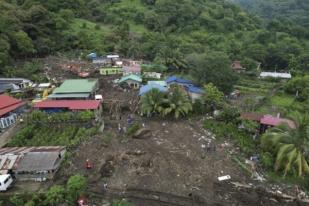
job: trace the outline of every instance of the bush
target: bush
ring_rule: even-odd
[[[134,124],[130,127],[128,129],[126,133],[127,136],[132,136],[140,129],[140,125],[137,123]]]
[[[261,162],[264,168],[268,169],[269,170],[273,170],[274,166],[274,159],[271,153],[267,152],[265,152],[261,154]]]
[[[237,125],[241,122],[239,118],[240,118],[240,114],[239,110],[235,107],[230,106],[226,105],[225,105],[222,111],[220,111],[220,113],[218,117],[216,118],[220,121],[222,121],[226,123],[231,123]]]
[[[111,206],[133,206],[135,205],[131,203],[124,199],[122,200],[113,200]]]
[[[73,175],[75,176],[71,176],[68,181],[66,186],[67,190],[68,197],[71,204],[71,205],[75,205],[76,200],[77,200],[82,193],[86,190],[86,178],[80,175]]]

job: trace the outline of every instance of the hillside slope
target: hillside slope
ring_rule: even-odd
[[[218,52],[230,60],[241,59],[246,67],[250,69],[256,68],[257,62],[261,62],[263,67],[271,70],[275,68],[284,69],[297,65],[297,69],[308,69],[309,43],[308,39],[309,33],[306,29],[289,24],[272,23],[265,29],[261,19],[250,15],[239,7],[222,0],[97,0],[87,1],[83,0],[75,1],[68,0],[55,2],[51,0],[12,1],[0,1],[0,10],[4,11],[0,17],[0,69],[0,73],[7,75],[7,71],[14,59],[19,58],[42,56],[56,52],[80,51],[84,54],[94,51],[100,54],[112,52],[118,52],[123,56],[144,59],[165,64],[170,67],[187,71],[191,70],[186,64],[187,56],[195,53],[213,55]]]
[[[303,26],[309,26],[309,1],[305,0],[229,0],[232,2],[238,4],[243,7],[243,8],[261,16],[269,19],[280,18],[287,18],[292,21],[302,25]]]

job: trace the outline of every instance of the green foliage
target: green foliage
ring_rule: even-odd
[[[309,75],[304,75],[306,76],[296,77],[294,78],[288,82],[285,86],[285,91],[289,93],[290,94],[296,95],[298,92],[298,94],[296,97],[296,99],[300,101],[304,101],[309,99]]]
[[[61,186],[57,185],[53,186],[48,190],[48,191],[46,195],[46,200],[50,205],[54,206],[59,205],[59,204],[64,202],[65,198],[65,188]]]
[[[140,129],[140,125],[137,123],[134,124],[128,128],[127,132],[126,133],[127,136],[132,136]]]
[[[255,145],[250,133],[245,132],[247,131],[239,130],[237,126],[231,123],[226,123],[213,120],[206,120],[204,124],[204,128],[210,131],[214,134],[215,134],[217,138],[230,138],[234,140],[240,147],[243,152],[249,155],[253,155],[251,154],[254,153],[255,147]]]
[[[225,105],[222,110],[221,112],[220,110],[219,116],[216,118],[220,121],[227,123],[231,123],[237,125],[240,123],[240,113],[238,109],[238,108],[227,105]]]
[[[133,206],[135,205],[131,203],[126,200],[122,199],[124,200],[113,200],[111,206]]]
[[[267,170],[272,170],[275,162],[274,161],[273,155],[272,154],[268,152],[265,152],[261,154],[261,162],[264,168],[269,169]]]
[[[72,122],[72,113],[60,113],[52,115],[47,114],[42,112],[34,111],[31,115],[28,120],[30,122],[14,136],[8,144],[10,146],[41,146],[56,145],[71,146],[73,147],[79,144],[83,140],[95,134],[97,130],[96,126],[90,129],[85,129],[80,123],[85,121],[80,122],[78,121],[74,123],[76,119]],[[73,117],[77,117],[74,114]],[[49,125],[52,124],[52,126]]]
[[[20,196],[15,195],[10,198],[10,202],[15,206],[24,206],[25,202],[24,201]]]
[[[71,203],[71,205],[75,205],[76,200],[77,200],[82,193],[85,192],[86,188],[86,184],[87,184],[86,178],[80,175],[73,175],[75,176],[71,176],[68,181],[66,186],[67,190],[67,196]]]
[[[308,70],[308,31],[303,23],[296,24],[286,19],[282,21],[273,21],[265,25],[261,20],[246,13],[236,6],[222,0],[206,1],[182,0],[178,1],[168,0],[155,1],[151,0],[95,1],[80,0],[76,1],[42,1],[35,0],[31,1],[0,1],[1,14],[0,21],[0,73],[8,76],[11,70],[5,67],[12,63],[14,58],[18,58],[42,56],[60,51],[80,50],[84,53],[95,51],[102,54],[110,52],[117,52],[126,57],[130,57],[152,61],[165,65],[170,69],[175,69],[194,74],[200,72],[193,77],[202,84],[212,82],[225,92],[230,90],[229,86],[235,84],[235,76],[228,70],[231,62],[236,59],[241,60],[248,69],[254,69],[254,62],[261,62],[263,68],[274,70],[274,68],[282,69],[290,67],[294,70]],[[195,53],[207,54],[203,64],[190,66],[183,61]],[[302,12],[291,12],[298,15],[297,22],[306,22],[308,15]],[[298,8],[303,12],[307,5],[304,0],[296,4],[292,3],[293,9]],[[224,74],[222,79],[218,79],[218,74]],[[264,4],[272,8],[273,3]],[[291,13],[285,11],[281,14],[286,15]],[[263,7],[263,12],[269,9]],[[204,74],[209,74],[209,78]]]
[[[196,54],[192,54],[186,58],[187,63],[191,68],[190,72],[192,76],[197,82],[197,83],[202,85],[206,83],[212,83],[222,91],[225,93],[229,93],[233,89],[233,85],[237,82],[237,78],[236,74],[230,69],[230,62],[226,54],[219,52],[211,52],[213,53],[202,54],[204,55]]]
[[[158,114],[164,117],[171,115],[175,117],[176,119],[180,117],[188,115],[192,110],[192,105],[190,100],[188,96],[180,87],[176,86],[177,87],[170,88],[171,92],[167,94],[159,91],[160,90],[154,89],[142,96],[141,101],[141,113],[144,115],[150,116]]]
[[[289,174],[299,175],[297,176],[309,175],[308,155],[309,135],[308,133],[309,129],[309,116],[306,112],[306,114],[294,113],[293,118],[297,125],[297,129],[292,129],[285,125],[269,129],[261,138],[261,146],[265,151],[269,152],[276,157],[275,164],[275,171],[279,172],[283,171],[285,176]]]
[[[204,85],[204,90],[205,92],[203,96],[203,100],[206,106],[208,111],[211,111],[212,107],[218,109],[222,108],[224,104],[224,95],[220,90],[219,92],[218,88],[211,83]]]
[[[158,64],[144,64],[140,67],[142,67],[143,72],[157,72],[161,73],[166,72],[168,68],[166,66]]]

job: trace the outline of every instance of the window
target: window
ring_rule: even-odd
[[[11,177],[10,176],[4,181],[4,185],[5,184],[9,181]]]

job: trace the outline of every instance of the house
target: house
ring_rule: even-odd
[[[234,61],[231,66],[231,68],[235,71],[240,73],[241,72],[245,71],[247,69],[245,68],[241,65],[241,61]]]
[[[23,111],[25,104],[22,100],[19,100],[6,95],[0,95],[0,129],[4,129],[10,126],[16,122],[18,114],[19,115]]]
[[[296,127],[295,123],[291,120],[278,117],[275,117],[271,115],[264,115],[260,120],[260,133],[264,133],[268,128],[278,126],[284,124],[291,128],[291,129],[295,129]]]
[[[52,94],[48,96],[48,99],[57,100],[77,100],[94,99],[96,92],[98,89],[98,80],[96,79],[68,79],[70,80],[65,80],[61,85],[61,86],[55,89],[54,90]]]
[[[143,76],[146,78],[161,79],[162,74],[161,73],[153,72],[145,72],[144,71]]]
[[[175,76],[171,76],[166,79],[166,83],[169,85],[176,84],[182,86],[194,86],[193,82],[189,80],[179,78]]]
[[[30,180],[35,181],[44,181],[50,179],[52,179],[57,170],[58,170],[61,163],[63,161],[66,150],[65,147],[57,146],[45,146],[41,147],[12,147],[0,148],[0,175],[10,174],[16,177],[17,180],[26,181]]]
[[[137,64],[135,65],[128,66],[124,66],[122,67],[123,71],[123,75],[126,75],[124,76],[132,74],[139,75],[141,74],[141,66]]]
[[[129,59],[122,59],[122,62],[124,66],[129,66],[142,65],[142,61],[138,61]]]
[[[41,83],[39,84],[33,84],[32,87],[33,88],[37,91],[43,91],[50,88],[51,87],[51,83]]]
[[[22,90],[32,86],[33,82],[30,80],[22,78],[0,78],[0,88],[3,87],[7,88],[8,86],[11,92],[18,92],[22,91]]]
[[[120,67],[104,67],[106,68],[102,68],[99,70],[101,75],[110,75],[123,74],[123,69]]]
[[[14,92],[12,93],[19,91],[20,91],[19,85],[18,87],[17,85],[10,83],[3,83],[5,84],[0,84],[0,94]]]
[[[109,59],[105,57],[100,57],[92,59],[92,63],[94,64],[105,65],[111,65],[112,64],[111,59]]]
[[[140,76],[134,74],[130,74],[130,75],[125,76],[121,78],[118,82],[118,84],[125,84],[129,86],[131,88],[138,89],[140,86],[142,82],[142,80]]]
[[[154,89],[156,89],[160,91],[161,92],[166,92],[168,91],[167,87],[162,86],[158,84],[147,84],[149,85],[145,85],[140,88],[139,95],[142,96],[149,92],[150,91]]]
[[[260,134],[265,133],[265,132],[268,128],[278,126],[284,124],[285,124],[292,129],[295,129],[296,127],[295,123],[291,120],[283,118],[277,117],[275,117],[271,115],[264,115],[255,113],[251,113],[250,112],[246,113],[241,113],[241,114],[240,118],[244,120],[254,121],[258,123],[259,123],[259,130]]]
[[[49,112],[53,112],[72,111],[80,111],[89,110],[94,112],[97,118],[101,117],[102,111],[101,101],[99,100],[48,100],[44,101],[38,102],[33,106],[33,108],[44,111]]]
[[[193,102],[194,102],[198,99],[199,99],[203,96],[204,92],[204,90],[202,88],[194,86],[185,86],[185,89],[187,92],[192,101]]]
[[[261,72],[260,74],[260,78],[276,78],[287,79],[291,79],[292,77],[290,73],[286,73],[270,72]]]

